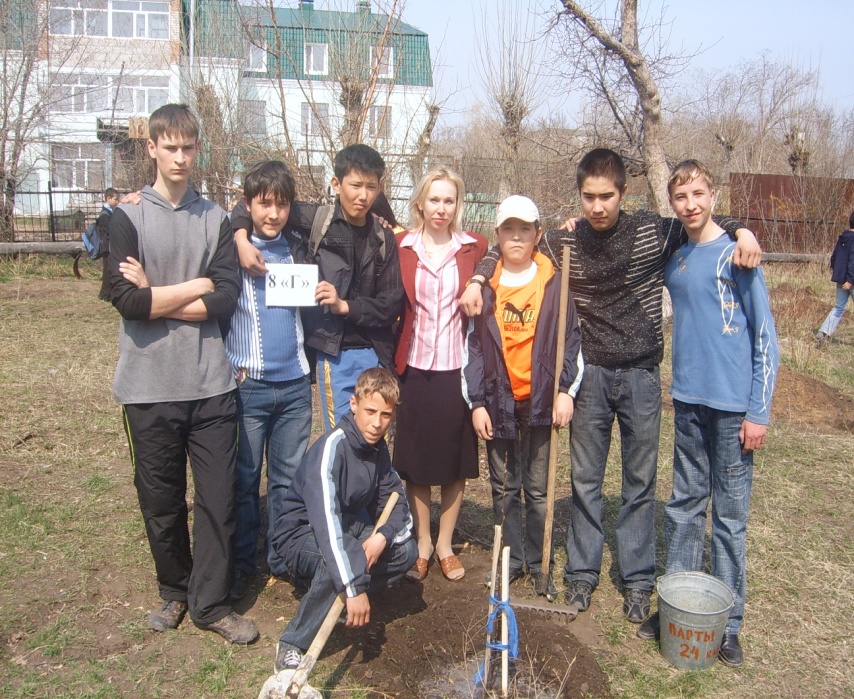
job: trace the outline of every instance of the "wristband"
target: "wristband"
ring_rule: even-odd
[[[466,285],[467,287],[472,284],[477,284],[481,286],[482,288],[484,285],[484,281],[478,278],[471,278],[467,283]]]

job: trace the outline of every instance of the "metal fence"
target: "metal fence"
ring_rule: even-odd
[[[104,191],[86,191],[66,189],[56,189],[50,186],[44,191],[18,191],[15,202],[14,242],[59,242],[80,240],[82,233],[89,224],[96,219],[104,203]]]

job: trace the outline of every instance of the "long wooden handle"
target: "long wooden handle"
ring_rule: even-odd
[[[541,587],[540,594],[547,595],[548,585],[551,562],[552,539],[558,452],[560,432],[558,426],[552,425],[549,458],[547,488],[547,500],[543,541]],[[556,403],[559,391],[559,382],[563,367],[566,340],[567,309],[569,298],[570,250],[568,245],[564,245],[562,255],[562,270],[555,367],[553,401],[553,405]]]
[[[346,603],[345,593],[341,592],[334,600],[321,626],[296,671],[286,692],[287,697],[298,699],[300,693],[316,663]],[[376,523],[372,533],[376,533],[378,529],[387,522],[399,498],[399,493],[392,492],[379,518]]]
[[[497,584],[499,562],[502,545],[502,527],[499,525],[494,525],[494,532],[490,584],[489,588],[490,598],[494,598]],[[483,667],[483,685],[484,689],[488,689],[490,684],[491,662],[491,649],[487,647]],[[489,614],[491,616],[494,606],[490,600],[489,607]],[[492,636],[488,632],[487,639],[488,644],[492,642]]]

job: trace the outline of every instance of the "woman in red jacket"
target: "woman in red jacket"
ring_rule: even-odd
[[[466,571],[450,547],[464,492],[466,479],[478,477],[477,440],[462,392],[461,376],[466,321],[457,303],[478,262],[489,247],[485,237],[461,229],[464,188],[461,176],[444,167],[429,171],[416,186],[410,205],[412,229],[396,235],[405,295],[395,354],[395,368],[401,379],[401,403],[398,409],[393,464],[406,485],[406,491],[415,526],[419,557],[406,577],[417,582],[426,576],[430,559],[435,552],[444,576],[453,582],[461,579]],[[441,505],[438,536],[434,547],[430,531],[431,486],[441,486]]]

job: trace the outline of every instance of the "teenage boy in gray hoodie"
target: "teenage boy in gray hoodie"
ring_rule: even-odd
[[[122,405],[138,496],[154,561],[162,605],[149,615],[149,627],[158,632],[177,628],[187,610],[196,626],[216,632],[232,643],[249,643],[259,636],[253,621],[233,613],[229,597],[233,567],[234,511],[234,476],[237,435],[235,383],[219,324],[231,318],[241,289],[230,224],[223,210],[188,187],[188,183],[199,148],[199,123],[186,105],[168,104],[155,111],[149,119],[148,153],[156,162],[156,181],[142,189],[140,205],[121,205],[111,217],[109,270],[112,302],[121,315],[119,334],[119,357],[113,385],[115,400]],[[191,554],[186,498],[186,469],[188,456],[195,481],[193,550]]]

